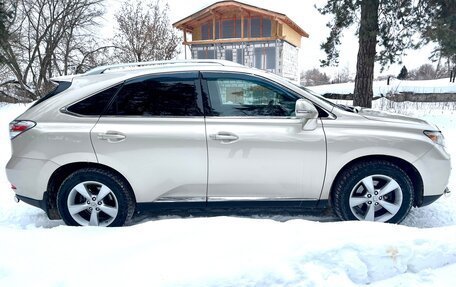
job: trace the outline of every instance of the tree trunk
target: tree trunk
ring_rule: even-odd
[[[372,107],[373,89],[373,82],[374,66],[375,60],[378,29],[378,18],[379,0],[362,0],[361,5],[361,18],[359,32],[359,49],[357,59],[357,68],[355,82],[353,106]]]

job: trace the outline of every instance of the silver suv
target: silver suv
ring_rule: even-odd
[[[322,208],[331,207],[342,220],[364,220],[397,223],[404,219],[412,206],[424,206],[434,201],[446,192],[450,171],[450,156],[446,150],[442,134],[437,127],[419,119],[334,104],[304,88],[299,87],[277,76],[230,62],[209,60],[139,63],[99,67],[84,74],[53,79],[59,85],[9,125],[13,152],[5,170],[18,199],[43,209],[51,219],[61,218],[69,225],[121,226],[128,222],[135,211],[165,207],[181,208],[198,207],[275,207]]]

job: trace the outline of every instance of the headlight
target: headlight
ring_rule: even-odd
[[[445,146],[445,143],[443,134],[439,131],[424,131],[424,134],[435,143],[441,145],[441,146]]]

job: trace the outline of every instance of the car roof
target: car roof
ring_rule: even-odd
[[[86,85],[93,83],[98,83],[111,80],[115,80],[122,81],[127,79],[144,75],[177,72],[192,71],[213,70],[239,72],[247,72],[249,68],[239,64],[230,61],[220,60],[188,60],[184,61],[164,61],[146,62],[123,64],[118,64],[106,66],[101,66],[93,69],[83,74],[61,76],[50,79],[55,82],[59,82],[63,81],[72,82],[72,86]]]

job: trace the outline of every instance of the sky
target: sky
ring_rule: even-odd
[[[320,68],[320,59],[325,59],[325,53],[320,49],[320,45],[326,38],[329,34],[329,28],[325,26],[330,17],[321,15],[314,6],[322,7],[327,1],[320,0],[240,0],[242,2],[271,10],[285,14],[302,28],[310,35],[309,38],[302,38],[301,47],[299,51],[299,67],[300,71],[308,70],[313,68],[317,68],[326,73],[331,77],[335,77],[342,69],[348,69],[353,78],[356,71],[356,61],[358,49],[358,40],[355,35],[355,28],[345,31],[341,40],[339,64],[337,67],[332,67]],[[396,64],[386,68],[384,72],[380,73],[380,65],[376,64],[375,69],[375,76],[391,74],[398,75],[403,64],[409,70],[414,69],[425,63],[431,62],[428,59],[433,47],[429,45],[421,49],[415,51],[411,50],[405,51],[402,65]],[[167,2],[170,8],[169,15],[171,23],[178,21],[218,1],[216,0],[160,0],[163,3]],[[108,0],[106,5],[107,11],[104,23],[104,31],[106,36],[112,35],[113,31],[114,15],[119,8],[121,0]],[[184,59],[184,51],[181,47],[181,52],[178,58]]]

